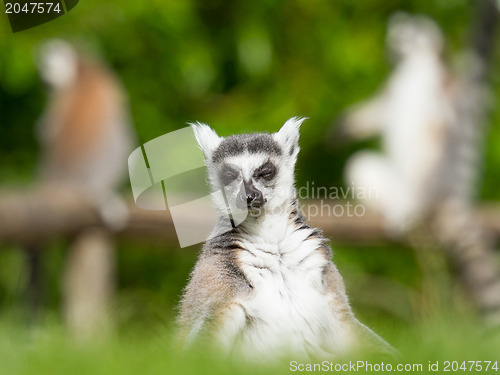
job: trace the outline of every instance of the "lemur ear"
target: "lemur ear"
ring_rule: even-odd
[[[292,155],[298,151],[299,130],[301,125],[307,118],[305,117],[293,117],[286,121],[286,122],[278,132],[274,134],[276,141],[281,144],[285,151],[287,155]]]
[[[207,125],[202,123],[197,122],[191,124],[195,137],[207,160],[210,160],[212,154],[219,145],[222,140],[217,134],[214,130]]]

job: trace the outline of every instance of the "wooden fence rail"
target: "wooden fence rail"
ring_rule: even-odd
[[[43,242],[52,238],[70,236],[87,227],[105,227],[97,211],[88,201],[73,192],[57,187],[36,187],[28,189],[0,191],[0,243],[10,243],[27,244]],[[331,214],[310,216],[310,221],[312,225],[323,230],[326,236],[336,241],[362,244],[362,243],[385,242],[394,240],[386,236],[381,219],[377,215],[369,213],[359,217],[353,215],[336,216],[332,210],[325,209]],[[153,211],[140,209],[129,198],[129,219],[125,227],[115,234],[120,237],[137,238],[142,240],[168,243],[177,242],[175,230],[169,211]],[[500,237],[500,208],[498,204],[484,204],[477,212],[478,219],[483,221],[485,228]],[[311,206],[339,205],[343,203],[338,201],[309,201],[302,202],[305,212],[315,213],[315,209],[307,210]],[[189,219],[194,228],[205,225],[205,215],[199,213],[195,215],[190,215]]]

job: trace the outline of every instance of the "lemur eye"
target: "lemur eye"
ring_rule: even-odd
[[[255,171],[254,176],[255,178],[264,180],[269,181],[275,177],[276,173],[276,168],[272,162],[268,161]]]
[[[224,185],[227,185],[234,181],[238,176],[239,174],[237,171],[226,165],[225,165],[222,170],[220,174],[221,181],[222,181]]]

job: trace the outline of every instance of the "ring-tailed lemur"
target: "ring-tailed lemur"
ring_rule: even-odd
[[[475,42],[463,56],[462,69],[453,72],[443,59],[444,36],[436,23],[427,17],[396,13],[389,21],[387,44],[396,61],[395,68],[383,90],[373,99],[355,106],[350,110],[342,127],[343,132],[361,139],[380,132],[383,145],[383,153],[362,151],[351,157],[346,166],[346,180],[358,187],[378,188],[378,199],[369,199],[367,203],[382,214],[390,234],[406,234],[418,225],[430,226],[433,235],[448,253],[466,288],[490,323],[500,326],[500,274],[491,238],[474,211],[474,200],[477,190],[487,110],[491,103],[487,86],[488,69],[495,44],[494,30],[498,17],[498,5],[493,1],[478,2],[479,15],[475,29]]]
[[[463,146],[449,141],[457,135],[455,102],[457,94],[457,84],[443,60],[444,38],[438,26],[429,18],[398,13],[390,18],[387,35],[387,44],[395,62],[395,68],[383,90],[373,99],[355,106],[349,111],[343,126],[345,132],[359,139],[377,134],[381,135],[383,153],[361,151],[350,158],[346,165],[346,182],[362,189],[377,188],[377,199],[371,199],[366,202],[383,215],[387,229],[393,234],[402,234],[416,222],[423,219],[435,205],[453,189],[454,182],[450,184],[450,167],[455,161],[449,160],[450,150]]]
[[[126,159],[135,142],[135,133],[131,124],[125,90],[112,72],[97,59],[87,54],[79,52],[75,46],[64,40],[54,39],[44,43],[40,49],[39,64],[40,75],[50,88],[51,92],[46,108],[38,124],[38,129],[42,153],[40,166],[42,183],[63,186],[78,192],[97,207],[105,224],[113,230],[123,229],[128,216],[128,210],[125,203],[115,192],[126,176],[127,165]]]
[[[273,134],[263,133],[236,135],[222,139],[209,126],[202,124],[193,125],[195,136],[204,153],[211,185],[214,190],[225,189],[227,199],[243,210],[248,210],[248,216],[241,224],[222,234],[207,241],[204,246],[184,293],[179,320],[182,335],[188,342],[204,334],[214,338],[227,350],[243,351],[247,357],[260,358],[287,354],[301,357],[316,356],[321,357],[342,354],[360,345],[370,345],[384,351],[391,351],[391,346],[355,318],[348,301],[342,277],[331,259],[331,250],[320,231],[309,226],[299,212],[294,183],[294,168],[299,150],[299,128],[304,118],[292,118],[286,122],[279,132]],[[217,228],[227,228],[229,219],[222,214]],[[225,212],[225,202],[215,202],[221,212]]]

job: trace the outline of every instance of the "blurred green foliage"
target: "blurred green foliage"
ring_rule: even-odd
[[[341,186],[344,162],[349,154],[360,147],[373,146],[376,142],[340,146],[330,139],[334,124],[346,107],[375,93],[390,72],[384,45],[386,22],[391,13],[399,10],[430,15],[442,26],[448,41],[448,55],[450,62],[467,45],[474,0],[289,0],[205,0],[98,1],[82,0],[77,7],[65,16],[30,30],[12,34],[5,15],[0,14],[0,185],[21,184],[32,181],[36,172],[37,146],[33,127],[43,109],[48,94],[38,78],[35,62],[36,49],[43,40],[54,37],[69,39],[99,54],[120,77],[128,93],[133,121],[142,143],[197,120],[210,124],[222,135],[251,131],[276,131],[287,118],[297,115],[310,117],[301,130],[301,150],[297,172],[299,185],[312,180],[318,186]],[[82,373],[124,373],[156,360],[156,373],[165,369],[164,365],[175,373],[188,373],[205,361],[193,362],[180,369],[175,357],[167,356],[157,347],[158,333],[148,345],[145,338],[173,320],[177,303],[195,257],[196,247],[186,249],[134,242],[120,243],[118,292],[114,305],[118,326],[126,332],[141,332],[140,346],[135,345],[133,340],[115,343],[102,351],[74,352],[52,336],[45,350],[33,353],[18,343],[11,347],[9,342],[18,332],[1,332],[11,321],[23,321],[22,291],[25,284],[23,254],[16,249],[0,247],[0,312],[5,310],[0,332],[0,362],[7,373],[41,373],[68,373],[80,362]],[[423,271],[411,250],[398,247],[376,246],[361,248],[337,243],[332,239],[336,260],[345,279],[352,302],[359,315],[383,334],[408,348],[407,337],[415,336],[420,346],[409,358],[438,356],[433,350],[445,347],[452,356],[461,356],[471,331],[474,343],[481,341],[471,323],[475,318],[457,287],[449,280],[442,280],[431,291],[425,288],[432,275]],[[500,199],[500,122],[499,99],[500,79],[498,50],[490,81],[493,97],[490,130],[487,134],[481,195],[484,200]],[[59,321],[60,277],[64,262],[64,240],[52,245],[45,259],[45,306]],[[473,352],[493,356],[491,348],[481,345]],[[439,310],[433,309],[432,300],[444,295]],[[450,332],[457,334],[458,325],[461,329],[459,339],[447,341]],[[61,364],[57,371],[48,364],[54,357]],[[88,359],[95,355],[102,364],[90,364]],[[440,320],[450,310],[458,317]],[[42,348],[45,342],[43,334],[36,343]],[[412,331],[396,331],[407,328],[419,321]],[[224,373],[216,365],[213,372]]]
[[[253,2],[214,0],[202,1],[178,0],[137,2],[85,0],[64,17],[24,32],[12,34],[5,16],[0,17],[0,115],[1,126],[0,149],[1,155],[0,182],[28,181],[36,166],[37,144],[32,129],[43,108],[47,95],[37,75],[34,59],[38,44],[47,38],[58,37],[74,41],[101,55],[119,75],[128,91],[133,119],[142,143],[184,125],[189,121],[199,120],[211,124],[223,135],[247,131],[275,131],[288,118],[295,115],[311,117],[302,130],[302,152],[299,163],[299,182],[315,180],[320,185],[340,185],[344,160],[359,144],[340,148],[328,142],[329,129],[346,107],[373,94],[384,81],[390,69],[384,47],[385,28],[388,17],[397,10],[426,14],[434,18],[443,28],[448,40],[450,59],[466,46],[472,15],[472,0],[413,0],[319,1],[293,0],[289,1],[259,0]],[[500,148],[495,146],[500,138],[498,106],[495,105],[486,161],[484,196],[489,199],[499,197],[495,182],[500,176]],[[491,79],[493,89],[498,93],[500,77],[499,69],[494,69]]]

